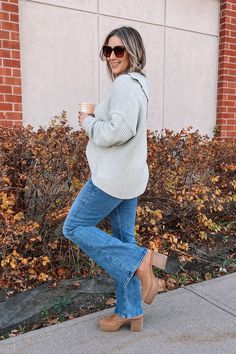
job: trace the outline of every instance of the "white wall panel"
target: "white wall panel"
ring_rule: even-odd
[[[166,26],[170,26],[193,31],[201,32],[218,36],[219,28],[219,16],[220,0],[166,0]]]
[[[97,12],[97,1],[99,0],[28,0],[26,1],[32,2],[45,3],[43,4],[53,5],[57,6],[70,8],[73,9],[82,10],[86,11]],[[19,0],[21,1],[23,0]]]
[[[67,110],[71,125],[77,126],[77,113],[80,101],[98,101],[98,72],[97,49],[97,26],[96,15],[71,10],[58,7],[44,5],[26,1],[20,9],[21,23],[21,46],[23,101],[23,107],[24,123],[34,125],[35,127],[46,124],[54,115],[60,114],[62,110]],[[82,23],[87,25],[81,26]]]
[[[145,22],[148,22],[156,24],[164,24],[164,20],[165,0],[132,0],[124,1],[126,0],[121,1],[113,0],[100,0],[99,5],[99,10],[101,14],[126,18],[132,20],[137,20]]]
[[[177,131],[192,125],[194,129],[199,128],[200,131],[212,134],[216,118],[217,67],[218,43],[218,38],[212,37],[190,32],[172,29],[166,29],[166,36],[165,89],[164,123],[165,127]]]

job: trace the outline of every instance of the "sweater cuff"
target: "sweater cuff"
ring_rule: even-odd
[[[88,132],[89,127],[90,123],[94,120],[94,117],[92,116],[88,116],[83,120],[82,127],[86,132],[87,134]]]

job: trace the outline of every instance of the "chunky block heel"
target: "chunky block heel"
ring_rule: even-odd
[[[123,325],[130,325],[130,330],[133,331],[142,331],[143,329],[143,315],[131,318],[123,318],[117,315],[118,314],[113,314],[110,316],[106,316],[103,318],[99,320],[98,327],[100,330],[110,332],[118,331]]]
[[[131,328],[130,326],[131,331],[142,331],[143,329],[143,317],[142,317],[135,319],[131,319]]]
[[[158,292],[159,284],[158,280],[155,276],[153,272],[152,266],[155,266],[161,268],[159,269],[164,269],[166,265],[167,257],[167,256],[159,253],[155,253],[149,249],[148,250],[143,260],[143,261],[135,273],[140,279],[142,287],[142,298],[145,303],[150,304],[151,304],[155,297]]]
[[[163,270],[164,270],[166,266],[168,256],[167,258],[167,256],[160,253],[158,253],[152,252],[152,259],[151,261],[153,266],[155,266]]]

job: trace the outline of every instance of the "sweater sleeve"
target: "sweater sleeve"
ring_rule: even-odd
[[[136,128],[138,119],[139,105],[137,94],[137,83],[132,78],[127,75],[122,75],[115,80],[111,96],[109,115],[108,119],[104,117],[104,120],[96,120],[89,116],[84,121],[82,126],[93,143],[102,147],[109,147],[115,145],[122,145],[136,135]]]

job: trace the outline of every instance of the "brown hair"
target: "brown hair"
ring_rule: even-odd
[[[131,27],[126,27],[124,26],[119,28],[115,29],[108,34],[103,44],[103,46],[108,44],[109,40],[112,36],[118,36],[122,41],[124,46],[128,52],[130,65],[127,72],[138,72],[144,75],[143,69],[146,63],[146,55],[144,46],[143,41],[141,36],[137,30]],[[110,77],[113,81],[115,79],[116,75],[113,74],[109,65],[107,61],[107,69]],[[100,55],[101,60],[105,60],[102,49],[101,48]]]

